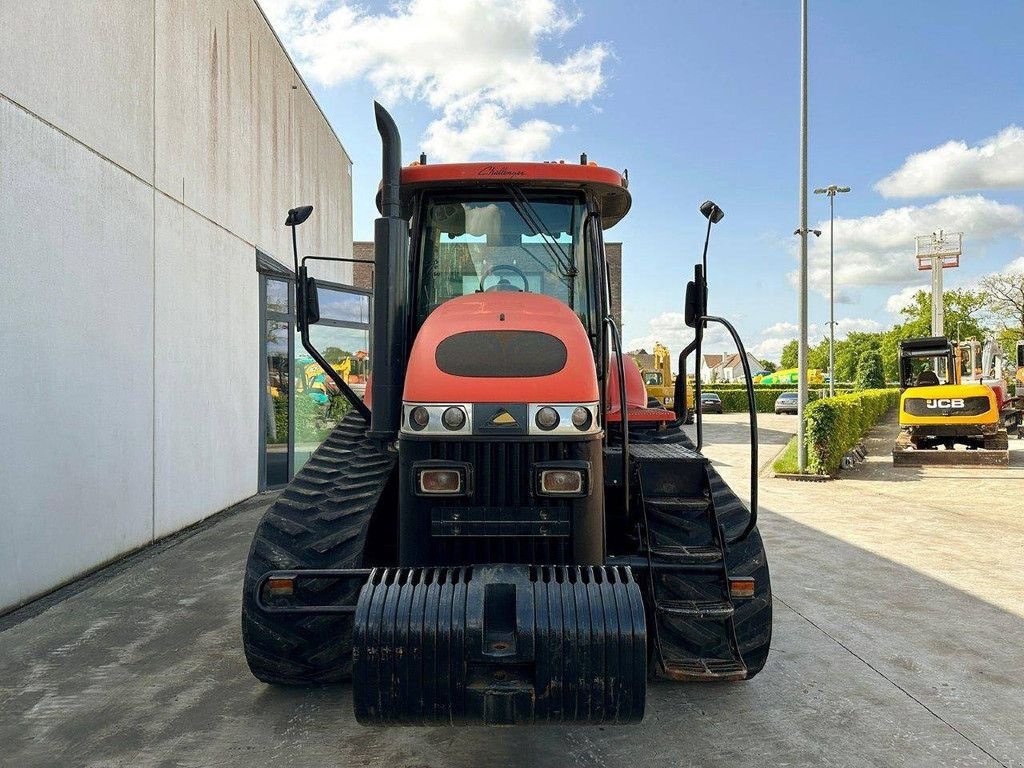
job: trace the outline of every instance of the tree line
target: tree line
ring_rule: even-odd
[[[944,336],[956,340],[996,338],[1010,360],[1015,359],[1016,343],[1024,337],[1024,273],[1007,273],[988,276],[980,281],[975,289],[962,288],[945,291],[943,295],[944,312]],[[901,320],[888,330],[877,332],[850,332],[846,338],[835,342],[835,381],[855,382],[865,376],[864,365],[874,369],[879,359],[883,379],[890,382],[898,380],[898,343],[904,339],[931,336],[931,296],[929,291],[921,290],[901,312]],[[808,367],[827,370],[829,359],[828,336],[808,349]],[[784,346],[780,363],[782,368],[797,367],[798,342],[794,339]],[[878,377],[873,370],[870,379],[874,380]]]

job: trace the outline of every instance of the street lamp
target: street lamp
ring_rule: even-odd
[[[830,203],[830,316],[829,369],[829,397],[834,396],[834,381],[835,377],[834,366],[834,334],[835,330],[834,309],[834,200],[837,193],[845,193],[850,192],[850,187],[837,186],[833,184],[827,187],[815,189],[813,193],[828,195]]]

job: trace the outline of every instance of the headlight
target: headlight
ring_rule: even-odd
[[[448,429],[454,431],[460,430],[466,424],[466,412],[460,407],[453,406],[446,409],[442,415],[442,423]]]
[[[415,430],[419,431],[424,429],[429,424],[430,418],[428,410],[425,407],[419,406],[412,409],[409,416],[410,426]]]
[[[535,422],[538,427],[545,431],[550,431],[559,425],[560,418],[558,413],[554,408],[545,406],[539,409],[536,414],[535,418]]]
[[[529,434],[540,435],[579,437],[600,433],[600,427],[598,420],[598,403],[584,403],[554,404],[541,402],[529,405]]]
[[[592,422],[592,413],[586,408],[579,406],[574,409],[571,418],[572,424],[579,430],[584,431],[588,429]]]
[[[471,405],[460,403],[403,403],[402,409],[403,419],[401,431],[405,435],[413,434],[419,436],[453,436],[471,434],[473,419]]]

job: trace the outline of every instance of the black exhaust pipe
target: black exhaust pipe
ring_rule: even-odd
[[[375,101],[374,106],[377,126],[382,140],[382,184],[380,208],[382,216],[375,221],[375,262],[371,397],[372,417],[368,436],[382,440],[396,439],[400,423],[408,328],[408,222],[401,217],[400,191],[401,143],[399,131],[393,119],[383,106]]]

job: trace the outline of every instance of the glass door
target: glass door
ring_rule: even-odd
[[[261,431],[260,490],[285,486],[291,477],[293,407],[292,366],[294,335],[294,317],[291,311],[292,284],[288,281],[261,275],[262,312],[261,407],[260,411]]]

